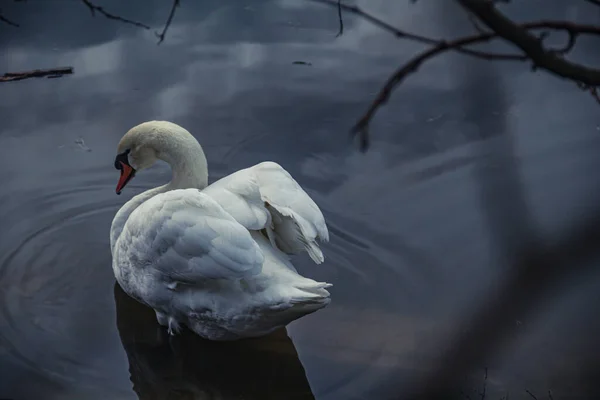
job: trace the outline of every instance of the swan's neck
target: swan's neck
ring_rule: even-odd
[[[132,212],[144,202],[157,195],[170,190],[191,188],[204,189],[208,184],[208,176],[207,161],[202,148],[196,139],[188,132],[179,126],[170,126],[163,129],[156,129],[151,134],[147,135],[147,139],[156,151],[156,157],[168,163],[172,170],[172,179],[168,184],[148,190],[135,196],[122,206],[116,214],[112,224],[110,237],[111,251],[114,251],[114,246],[123,229],[125,223]]]
[[[172,180],[166,185],[165,190],[195,188],[203,190],[208,184],[207,162],[202,150],[199,145],[197,150],[182,152],[175,157],[171,157],[163,160],[170,164],[172,172]]]
[[[208,172],[207,161],[202,148],[196,139],[186,131],[184,132],[173,132],[167,136],[169,140],[166,140],[159,146],[154,147],[160,149],[157,154],[158,158],[166,162],[170,165],[172,172],[172,181],[164,187],[165,191],[170,190],[179,189],[196,188],[202,190],[208,185]]]

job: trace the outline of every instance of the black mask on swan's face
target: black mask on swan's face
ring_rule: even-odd
[[[118,154],[115,159],[114,165],[116,169],[121,171],[119,180],[116,189],[116,194],[120,195],[122,190],[131,179],[135,176],[136,170],[131,166],[129,162],[128,155],[130,153],[130,149],[126,149],[123,153]]]

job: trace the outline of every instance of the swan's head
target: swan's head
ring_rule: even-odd
[[[119,194],[136,173],[151,166],[159,159],[163,160],[170,164],[175,174],[183,172],[176,170],[186,168],[201,175],[207,175],[206,159],[200,145],[190,133],[179,125],[166,121],[147,121],[132,128],[123,136],[118,145],[114,166],[120,171],[120,177],[115,192]],[[208,179],[200,177],[201,183]]]
[[[152,135],[152,127],[147,123],[143,123],[132,128],[123,136],[118,145],[117,154],[114,165],[116,169],[120,170],[120,177],[116,189],[116,194],[121,194],[122,190],[131,179],[135,176],[136,172],[140,171],[153,165],[157,158],[157,151],[152,143],[149,139]]]

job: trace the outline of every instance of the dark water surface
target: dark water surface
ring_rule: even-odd
[[[169,0],[96,1],[107,10],[152,26],[150,31],[95,16],[78,0],[0,1],[2,14],[21,24],[19,29],[0,23],[0,73],[71,65],[76,74],[58,79],[36,79],[0,85],[0,398],[23,399],[397,399],[415,376],[436,364],[450,336],[462,330],[465,315],[493,294],[509,251],[528,233],[514,207],[514,190],[504,176],[507,166],[516,164],[531,217],[544,235],[558,235],[573,218],[584,216],[600,196],[600,110],[594,101],[571,84],[543,73],[533,74],[525,64],[485,63],[450,54],[432,61],[407,80],[373,122],[373,146],[367,154],[361,154],[347,141],[347,131],[392,70],[421,47],[397,40],[364,21],[346,16],[344,34],[337,38],[337,12],[304,0],[183,0],[164,43],[157,47],[154,31],[161,29],[171,6]],[[171,341],[155,321],[153,313],[127,297],[114,283],[109,246],[109,228],[113,215],[130,196],[168,181],[170,172],[165,164],[137,176],[121,197],[114,195],[117,174],[112,165],[118,140],[133,124],[163,118],[183,125],[199,139],[208,157],[211,181],[261,161],[272,160],[284,166],[319,204],[330,226],[331,242],[323,246],[326,262],[318,267],[303,255],[294,261],[303,275],[333,283],[331,305],[270,336],[231,344],[211,343],[186,334]],[[525,388],[533,393],[578,396],[590,392],[597,382],[586,364],[598,356],[600,276],[576,276],[553,291],[555,296],[524,319],[514,318],[514,340],[471,377],[464,389],[474,399],[488,367],[488,399],[509,391],[511,399],[528,398]],[[447,1],[364,0],[361,6],[407,30],[438,36],[470,31],[466,18]],[[600,13],[586,2],[531,1],[510,10],[518,18],[565,18],[598,24]],[[581,41],[577,56],[589,63],[600,60],[599,42]],[[489,207],[503,210],[501,219],[488,218]]]

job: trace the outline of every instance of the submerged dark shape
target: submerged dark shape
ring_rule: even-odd
[[[267,336],[230,342],[216,342],[203,339],[186,329],[174,337],[169,337],[165,329],[158,324],[153,310],[130,298],[115,281],[114,288],[117,325],[120,338],[127,355],[133,388],[140,400],[177,399],[246,399],[250,400],[289,399],[301,400],[315,399],[296,350],[285,329],[281,329]]]

